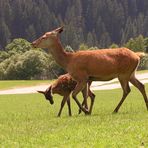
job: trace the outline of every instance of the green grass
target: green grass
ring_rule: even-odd
[[[140,146],[143,141],[145,147],[148,147],[148,113],[145,106],[143,99],[140,93],[133,87],[131,93],[123,104],[118,114],[112,114],[112,112],[118,103],[121,97],[122,93],[122,89],[99,91],[95,91],[96,97],[93,112],[91,116],[85,116],[84,114],[78,115],[78,109],[74,101],[71,98],[72,106],[72,110],[73,116],[71,117],[68,116],[67,105],[64,109],[60,118],[56,117],[60,107],[61,97],[57,95],[54,96],[55,103],[53,106],[48,103],[41,94],[10,95],[0,95],[0,147],[13,148],[49,148],[53,147],[62,148],[92,148],[136,148]],[[146,90],[148,90],[148,83],[146,86]]]
[[[13,81],[7,80],[3,80],[5,81],[0,81],[0,90],[5,89],[9,89],[19,87],[33,86],[37,85],[48,84],[52,81],[50,80],[11,80]]]

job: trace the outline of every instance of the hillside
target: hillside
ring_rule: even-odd
[[[84,43],[91,47],[92,46],[97,46],[101,48],[107,47],[112,43],[120,44],[121,45],[128,41],[130,37],[135,37],[141,34],[145,37],[148,37],[148,32],[147,28],[148,24],[148,0],[90,0],[40,0],[0,0],[0,48],[1,50],[10,42],[15,38],[24,38],[31,41],[38,37],[45,32],[57,27],[61,25],[65,25],[65,30],[62,36],[62,41],[64,45],[69,45],[76,50],[80,44]]]

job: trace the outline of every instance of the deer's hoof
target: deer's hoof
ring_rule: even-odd
[[[85,110],[85,115],[90,115],[90,112],[87,110]]]

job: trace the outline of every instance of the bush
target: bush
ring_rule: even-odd
[[[139,35],[139,36],[133,39],[132,37],[125,45],[125,47],[126,47],[136,52],[139,51],[143,51],[143,53],[146,49],[145,41],[142,35]]]
[[[120,47],[116,44],[114,43],[110,45],[109,48],[118,48]]]
[[[0,51],[0,63],[6,59],[10,57],[9,56],[8,52],[2,51]]]
[[[0,74],[1,72],[0,77],[2,79],[33,79],[37,77],[39,78],[42,77],[43,73],[44,75],[47,68],[48,70],[49,66],[49,63],[48,65],[50,59],[48,55],[45,52],[37,50],[30,50],[28,51],[27,51],[23,54],[16,54],[7,59],[1,63],[0,64],[1,69]],[[5,69],[5,73],[4,71],[3,69]]]
[[[13,51],[21,53],[19,52],[25,52],[31,49],[32,49],[30,42],[27,41],[27,40],[20,38],[16,38],[18,39],[15,39],[5,47],[6,51]]]
[[[147,55],[141,59],[140,62],[138,69],[139,70],[148,70],[148,55]]]
[[[32,49],[32,48],[29,42],[23,39],[14,39],[11,43],[6,46],[5,51],[0,51],[0,79],[42,79],[53,78],[55,77],[53,73],[54,70],[57,75],[63,73],[63,71],[61,67],[59,67],[51,57],[51,56],[44,51],[40,49]],[[52,71],[51,69],[52,66]]]

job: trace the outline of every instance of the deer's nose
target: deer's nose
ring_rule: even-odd
[[[32,47],[36,48],[36,44],[37,43],[33,42],[31,44]]]

